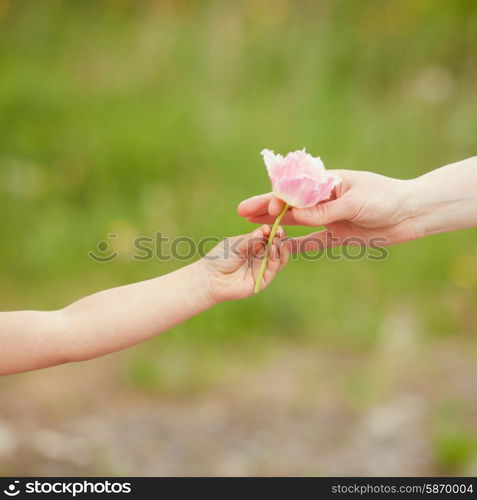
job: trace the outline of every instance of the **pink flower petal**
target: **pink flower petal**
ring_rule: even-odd
[[[276,168],[282,164],[283,160],[283,156],[276,154],[272,151],[265,148],[261,153],[269,175],[270,177],[274,173]]]
[[[291,206],[302,208],[310,207],[329,198],[334,187],[339,184],[340,180],[336,175],[328,174],[320,158],[314,158],[303,150],[288,153],[284,159],[281,155],[276,155],[272,151],[265,149],[262,153],[275,195]]]

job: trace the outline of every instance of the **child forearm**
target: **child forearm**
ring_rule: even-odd
[[[62,352],[60,348],[61,340],[65,335],[63,318],[60,311],[43,312],[39,311],[0,312],[0,376],[63,363],[67,360],[62,358]],[[45,359],[46,350],[47,354]]]
[[[287,261],[291,245],[284,241],[285,235],[281,228],[269,248],[265,246],[272,229],[265,225],[248,234],[225,239],[200,260],[174,272],[157,278],[100,292],[82,299],[59,311],[47,312],[25,311],[0,313],[0,375],[12,374],[73,361],[87,360],[131,346],[159,334],[222,301],[244,298],[253,294],[256,278],[266,251],[268,257],[261,288],[265,288]]]
[[[208,280],[199,261],[169,274],[150,280],[103,291],[84,298],[59,311],[49,312],[25,311],[0,313],[0,330],[2,345],[0,356],[0,375],[47,367],[66,362],[90,359],[128,347],[160,333],[180,323],[212,306],[214,302],[209,293]]]
[[[74,346],[67,346],[68,360],[75,361],[93,358],[128,347],[150,338],[182,322],[212,306],[213,302],[210,297],[207,279],[200,261],[161,277],[108,290],[86,297],[65,308],[62,313],[67,334]]]

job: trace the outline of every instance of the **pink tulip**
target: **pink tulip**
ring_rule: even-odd
[[[335,175],[327,173],[322,161],[319,157],[314,158],[303,150],[288,153],[285,157],[266,149],[261,152],[269,175],[275,196],[290,206],[300,208],[304,208],[313,206],[320,202],[329,198],[334,187],[339,184],[340,178]]]
[[[279,224],[289,207],[304,208],[313,206],[320,202],[328,199],[331,195],[333,188],[341,182],[340,177],[328,173],[319,157],[314,158],[303,150],[288,153],[285,157],[276,154],[272,151],[266,149],[261,152],[270,178],[275,196],[285,202],[283,209],[274,222],[269,237],[268,243],[271,244],[274,240]],[[254,292],[258,293],[269,256],[268,251],[261,264],[255,283]]]

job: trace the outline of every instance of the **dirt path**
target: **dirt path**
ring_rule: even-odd
[[[118,384],[115,369],[118,359],[112,358],[83,365],[64,367],[10,379],[1,388],[3,395],[2,415],[0,419],[0,473],[21,475],[195,475],[431,475],[443,472],[434,455],[433,432],[441,403],[448,401],[467,401],[461,417],[470,421],[477,413],[477,378],[474,364],[457,348],[447,344],[436,346],[432,352],[432,363],[416,364],[415,359],[392,363],[373,354],[371,359],[357,359],[336,353],[326,355],[307,349],[280,352],[263,366],[227,380],[219,380],[195,394],[151,395]],[[460,473],[477,474],[477,462],[470,460]],[[382,377],[375,376],[382,369]]]

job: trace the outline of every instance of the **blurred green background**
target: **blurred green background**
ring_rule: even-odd
[[[250,231],[251,225],[236,215],[236,204],[245,197],[270,190],[259,152],[266,147],[282,153],[303,147],[322,158],[327,167],[367,170],[405,179],[477,153],[477,4],[474,0],[184,1],[65,1],[0,0],[0,257],[2,264],[0,295],[1,309],[56,309],[88,293],[166,273],[184,264],[175,260],[140,262],[132,259],[134,237],[162,232],[167,236],[228,236]],[[475,231],[461,231],[392,247],[386,261],[300,260],[291,263],[264,294],[239,302],[223,304],[143,345],[99,360],[0,379],[0,473],[15,475],[109,474],[144,475],[397,475],[477,474],[477,241]],[[113,232],[119,236],[110,242],[120,257],[107,265],[92,261],[86,254]],[[307,228],[291,228],[290,235],[303,234]]]

